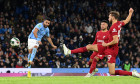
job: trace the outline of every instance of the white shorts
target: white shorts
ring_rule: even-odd
[[[28,49],[31,49],[35,47],[33,46],[39,46],[39,44],[37,40],[33,39],[28,39]]]

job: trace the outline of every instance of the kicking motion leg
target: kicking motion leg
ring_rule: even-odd
[[[64,43],[63,46],[64,54],[67,55],[77,53],[83,53],[89,51],[89,50],[94,51],[98,51],[98,49],[97,44],[94,45],[90,44],[85,47],[81,47],[73,50],[69,50]]]

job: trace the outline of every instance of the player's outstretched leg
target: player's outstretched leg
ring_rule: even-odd
[[[82,53],[86,52],[90,50],[94,51],[98,51],[97,45],[96,44],[94,45],[90,44],[85,47],[81,47],[73,50],[68,49],[64,43],[63,46],[64,54],[67,55],[77,53]]]
[[[135,70],[132,71],[132,72],[121,70],[115,70],[115,75],[126,75],[136,77],[140,78],[140,74]]]
[[[132,72],[121,70],[115,70],[115,63],[108,63],[109,71],[110,74],[113,75],[126,75],[140,78],[140,74],[135,70],[132,71]]]
[[[35,46],[32,50],[31,49],[32,53],[28,55],[28,68],[31,68],[31,64],[36,54],[37,50],[37,46]],[[29,69],[27,76],[29,79],[31,76],[31,71]]]

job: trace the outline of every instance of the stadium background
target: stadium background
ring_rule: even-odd
[[[131,21],[129,24],[123,27],[121,33],[121,37],[119,45],[120,50],[117,59],[116,67],[120,67],[127,60],[131,63],[131,67],[140,68],[140,25],[139,21],[140,19],[140,15],[138,11],[140,11],[139,7],[140,1],[138,0],[133,1],[131,0],[103,0],[105,1],[99,0],[40,0],[0,0],[0,68],[24,68],[27,63],[27,53],[28,55],[27,46],[27,42],[28,36],[31,31],[38,22],[41,22],[43,17],[46,16],[50,17],[52,20],[50,27],[49,25],[51,37],[55,45],[60,46],[60,42],[63,38],[65,43],[70,49],[74,49],[78,47],[81,47],[93,42],[95,37],[96,32],[100,30],[100,21],[104,19],[108,20],[108,13],[112,10],[116,10],[120,12],[121,18],[119,19],[125,19],[128,13],[129,7],[133,7],[135,11]],[[89,58],[92,52],[90,52],[79,54],[74,54],[69,56],[65,56],[61,53],[59,47],[57,50],[53,50],[44,37],[42,40],[43,44],[39,48],[36,56],[34,60],[33,68],[89,68],[88,64]],[[10,39],[15,36],[20,39],[21,43],[21,47],[17,50],[12,49],[9,44]],[[97,68],[100,67],[107,67],[106,60],[108,59],[104,59],[97,64]]]

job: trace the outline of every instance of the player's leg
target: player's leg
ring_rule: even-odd
[[[115,60],[116,57],[111,56],[113,55],[108,55],[108,61],[109,73],[112,75],[126,75],[130,76],[139,77],[140,79],[140,74],[135,70],[134,70],[131,72],[126,71],[122,70],[115,70],[115,62],[116,58]]]
[[[122,70],[115,70],[115,63],[108,63],[109,71],[110,74],[113,75],[128,75],[132,76],[132,72],[130,72]]]
[[[117,55],[112,53],[112,55],[108,55],[108,61],[109,73],[112,75],[131,75],[132,77],[132,72],[125,71],[121,70],[115,70],[115,66],[116,58]]]
[[[109,72],[111,75],[115,75],[115,63],[108,63]]]
[[[28,55],[28,68],[31,68],[31,63],[29,61],[31,57],[32,51],[32,49],[28,49],[29,54]]]
[[[37,50],[37,49],[39,45],[37,41],[38,40],[32,39],[28,39],[28,48],[29,52],[28,57],[28,66],[29,64],[28,68],[31,68],[31,64],[36,54]]]
[[[95,56],[93,59],[92,64],[91,64],[89,73],[93,74],[91,73],[96,69],[96,65],[99,60],[99,57]]]
[[[91,66],[93,59],[96,55],[96,53],[94,51],[90,57],[90,61],[89,59],[88,65]]]
[[[98,52],[93,52],[92,55],[90,56],[89,65],[90,66],[90,70],[89,73],[85,77],[90,77],[93,75],[98,71],[98,69],[95,70],[96,67],[96,64],[94,60],[97,59],[98,60],[98,57],[96,55],[98,55]],[[95,67],[95,68],[92,67]],[[93,66],[91,67],[91,66]],[[92,64],[92,65],[91,65]]]
[[[90,44],[85,47],[81,47],[73,50],[69,50],[65,45],[66,44],[63,44],[63,48],[65,56],[66,55],[76,53],[81,53],[86,52],[90,50],[94,51],[98,51],[98,49],[97,44],[94,45]]]
[[[36,54],[38,46],[34,46],[34,49],[33,47],[31,57],[29,61],[31,61],[32,62]]]

